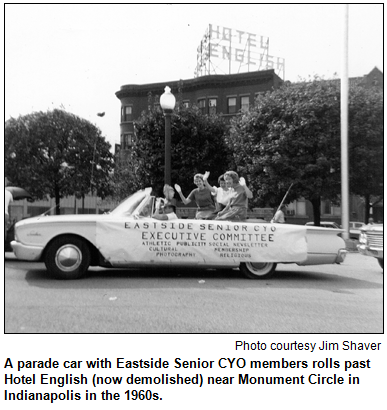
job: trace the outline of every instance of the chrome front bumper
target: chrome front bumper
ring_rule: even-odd
[[[362,255],[370,256],[374,257],[378,259],[383,259],[384,257],[384,252],[383,248],[370,247],[363,244],[362,244],[357,245],[357,246],[359,253],[364,254]]]
[[[23,245],[22,243],[16,241],[12,241],[11,244],[13,251],[17,258],[17,259],[31,261],[39,261],[41,258],[43,252],[43,248],[41,247]]]

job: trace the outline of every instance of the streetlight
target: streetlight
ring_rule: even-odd
[[[160,98],[160,105],[163,110],[165,118],[165,164],[164,183],[170,185],[171,185],[171,115],[175,107],[176,100],[174,96],[171,92],[170,87],[166,86],[164,92]]]

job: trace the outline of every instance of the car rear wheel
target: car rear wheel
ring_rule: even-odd
[[[64,236],[53,240],[46,252],[44,260],[47,269],[52,275],[58,279],[77,279],[84,275],[90,264],[91,257],[90,250],[86,242],[80,238],[69,236]]]
[[[272,277],[275,271],[277,264],[275,263],[256,263],[249,262],[240,264],[240,269],[245,276],[250,279],[266,279]]]

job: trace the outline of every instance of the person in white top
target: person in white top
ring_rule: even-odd
[[[5,241],[7,237],[7,227],[9,219],[9,205],[12,201],[13,203],[13,197],[11,193],[11,192],[6,189],[5,190],[5,218],[4,222],[5,234]]]
[[[284,224],[286,222],[283,210],[284,211],[286,207],[285,205],[280,205],[282,206],[278,209],[273,218],[271,221],[271,223],[280,223]]]
[[[153,216],[154,219],[163,220],[171,220],[178,219],[178,218],[176,214],[176,208],[173,204],[168,203],[164,205],[163,209],[163,213],[160,213],[160,210],[157,206],[155,212]]]
[[[221,175],[218,179],[219,187],[211,186],[208,182],[208,178],[210,174],[207,170],[204,176],[203,180],[205,185],[209,188],[212,194],[216,200],[216,212],[222,211],[227,205],[232,196],[233,196],[234,192],[232,188],[228,186],[225,180],[224,175]]]

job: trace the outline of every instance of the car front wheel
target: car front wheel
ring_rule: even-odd
[[[52,275],[58,279],[78,279],[86,272],[90,264],[91,257],[89,248],[86,242],[80,238],[69,236],[65,236],[54,239],[53,241],[49,246],[46,252],[44,260],[47,269]]]
[[[272,277],[275,271],[277,264],[275,263],[256,263],[249,262],[240,264],[240,269],[245,276],[250,279],[266,279]]]
[[[381,268],[384,269],[384,259],[378,259],[378,262]]]

